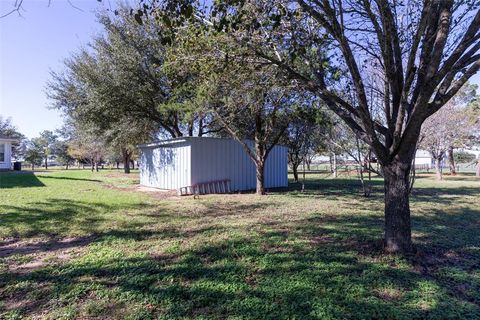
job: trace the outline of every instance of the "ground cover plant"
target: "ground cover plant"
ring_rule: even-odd
[[[151,193],[138,190],[138,174],[128,176],[110,170],[94,173],[84,170],[72,170],[37,173],[2,173],[0,177],[0,318],[9,319],[173,319],[192,318],[269,319],[347,319],[480,318],[480,180],[472,175],[447,176],[443,182],[435,181],[433,175],[419,175],[412,196],[413,240],[418,252],[406,258],[382,252],[383,212],[382,180],[373,179],[375,193],[369,198],[362,197],[356,177],[325,178],[326,174],[310,174],[306,176],[306,193],[298,191],[300,187],[294,184],[287,190],[272,192],[265,198],[250,194],[214,195],[180,198],[171,193]]]

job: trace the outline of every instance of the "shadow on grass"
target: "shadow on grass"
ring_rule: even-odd
[[[70,177],[61,176],[43,175],[39,175],[40,178],[45,179],[65,180],[79,181],[96,182],[101,182],[101,180],[95,179],[76,178]]]
[[[131,305],[140,306],[144,318],[189,318],[302,319],[407,319],[480,318],[480,283],[478,279],[480,231],[480,212],[478,208],[461,206],[447,210],[435,209],[413,217],[413,228],[418,234],[415,239],[419,252],[407,259],[383,254],[381,240],[383,221],[381,212],[353,215],[315,213],[311,217],[294,219],[272,219],[247,226],[243,233],[239,233],[239,226],[215,225],[215,218],[273,209],[275,204],[264,203],[244,204],[232,201],[222,205],[213,201],[202,203],[206,208],[188,218],[194,220],[200,216],[212,220],[211,225],[187,228],[174,224],[158,229],[150,229],[148,225],[130,225],[125,229],[103,231],[77,244],[86,247],[88,258],[27,272],[5,271],[0,278],[0,297],[6,302],[0,308],[8,309],[13,303],[27,299],[20,309],[26,315],[39,314],[47,309],[59,308],[59,303],[76,308],[83,301],[108,299],[96,316],[100,318],[110,316],[113,309],[128,313]],[[343,181],[321,181],[320,185],[313,183],[316,191],[299,194],[287,192],[290,197],[315,197],[320,194],[331,199],[341,196],[355,196],[358,185]],[[440,195],[449,195],[441,201],[459,201],[454,197],[476,195],[475,188],[423,188],[414,197],[416,202],[428,202],[434,189]],[[160,240],[182,244],[171,253],[167,252],[123,251],[122,244],[131,240],[144,248]],[[83,211],[116,210],[120,207],[74,202],[68,215],[55,222],[62,225]],[[55,216],[68,203],[61,199],[51,199],[38,205],[45,214]],[[32,217],[17,221],[13,215],[6,222],[34,224],[36,210],[26,211]],[[380,196],[372,200],[356,201],[356,207],[368,210],[371,204],[379,205]],[[169,213],[156,209],[145,216],[170,219]],[[188,247],[188,240],[199,237],[203,240],[197,245]],[[86,221],[94,230],[102,221]],[[42,298],[29,297],[28,293],[37,290]],[[39,219],[39,227],[49,228],[47,222]],[[10,207],[17,215],[26,209]],[[47,250],[41,247],[32,250]]]
[[[0,288],[7,285],[16,288],[13,296],[20,300],[31,288],[43,288],[42,296],[50,298],[29,305],[23,311],[28,315],[56,305],[57,298],[67,304],[87,300],[99,295],[111,296],[101,315],[107,316],[112,310],[132,303],[142,305],[145,318],[193,318],[197,317],[216,318],[280,319],[293,318],[303,319],[370,318],[410,319],[415,318],[476,318],[480,316],[479,295],[480,285],[475,271],[480,262],[479,250],[470,252],[467,259],[463,247],[480,243],[480,233],[474,231],[479,222],[479,210],[453,212],[456,218],[452,221],[452,214],[438,212],[432,216],[415,217],[415,228],[423,233],[422,239],[427,245],[421,247],[420,254],[407,260],[383,254],[378,238],[382,228],[381,216],[343,216],[318,214],[309,218],[285,221],[271,221],[250,226],[249,234],[209,239],[212,230],[228,236],[236,227],[211,226],[188,231],[172,226],[168,229],[107,232],[87,244],[91,258],[41,269],[30,273],[6,272],[0,281]],[[150,241],[154,238],[185,242],[191,237],[206,237],[202,243],[192,248],[181,248],[172,253],[147,254],[143,253],[124,253],[119,245],[121,240]],[[451,236],[461,231],[469,234],[469,241],[452,243]],[[204,213],[214,221],[218,207],[213,203],[211,210]],[[231,204],[233,212],[252,209]],[[428,251],[429,247],[436,247],[436,252]]]
[[[13,188],[18,188],[39,187],[44,187],[45,185],[40,181],[36,175],[31,172],[9,172],[7,173],[0,173],[0,189]]]
[[[28,203],[24,206],[6,205],[0,205],[1,220],[0,221],[0,227],[6,230],[6,234],[15,237],[48,237],[52,238],[71,233],[93,233],[106,226],[107,219],[113,219],[109,214],[128,210],[143,209],[148,210],[151,206],[142,203],[132,204],[107,204],[100,202],[88,201],[77,201],[69,199],[54,198],[50,198],[40,202],[32,203]],[[133,228],[138,227],[134,221],[129,221],[123,226],[126,228]],[[161,207],[157,207],[156,210],[161,210]]]

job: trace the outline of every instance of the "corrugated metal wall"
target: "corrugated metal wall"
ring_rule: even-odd
[[[140,175],[140,182],[142,185],[164,189],[177,189],[181,187],[191,185],[191,175],[191,147],[187,144],[182,144],[177,146],[168,146],[141,148]]]
[[[178,143],[172,143],[166,146],[141,147],[140,182],[143,185],[165,189],[174,189],[195,184],[227,179],[231,181],[231,187],[232,191],[256,189],[255,163],[250,159],[240,143],[232,139],[208,138],[191,138],[181,138],[187,142]],[[275,146],[268,157],[265,167],[265,188],[288,187],[288,177],[287,150],[286,146]],[[253,147],[253,141],[248,143]]]
[[[246,190],[255,189],[256,185],[255,170],[255,163],[250,159],[240,143],[232,139],[222,139],[208,138],[200,139],[192,139],[192,184],[227,179],[231,180],[231,190]],[[265,187],[268,188],[288,186],[287,148],[283,146],[275,146],[272,150],[267,160],[265,167]],[[253,147],[253,142],[249,141],[250,146]]]

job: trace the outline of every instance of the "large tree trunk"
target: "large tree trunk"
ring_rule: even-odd
[[[130,153],[128,151],[124,150],[123,151],[123,155],[124,169],[124,173],[129,174],[130,172]]]
[[[442,180],[442,176],[441,161],[440,159],[435,159],[436,178],[438,180]]]
[[[448,149],[447,154],[449,164],[450,172],[452,175],[456,175],[456,171],[455,166],[454,156],[453,151],[454,149],[451,145]]]
[[[387,166],[383,166],[385,195],[385,239],[384,237],[386,251],[394,253],[409,253],[413,251],[411,236],[411,227],[409,201],[409,191],[410,185],[409,176],[411,168],[411,164],[408,160],[403,162],[395,162]]]
[[[259,159],[259,157],[257,157],[256,166],[256,194],[259,195],[265,195],[264,180],[264,163],[263,159]]]

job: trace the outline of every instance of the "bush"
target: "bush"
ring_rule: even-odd
[[[461,151],[454,153],[454,159],[456,163],[469,163],[473,162],[476,158],[477,157],[473,154],[467,152]]]

